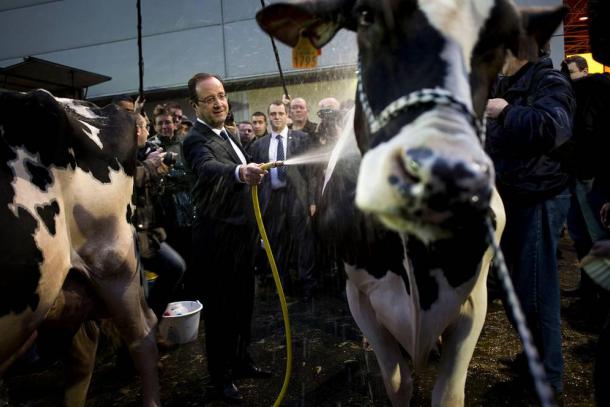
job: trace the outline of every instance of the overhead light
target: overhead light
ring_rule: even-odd
[[[579,17],[578,20],[580,21],[584,21],[588,20],[588,17],[586,16],[582,16],[584,17]]]

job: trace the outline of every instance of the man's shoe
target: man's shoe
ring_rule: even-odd
[[[243,403],[244,400],[236,385],[231,381],[227,381],[225,380],[221,382],[217,381],[213,381],[209,383],[205,398],[206,398],[207,402],[214,400],[221,400],[229,404],[238,404]]]
[[[271,378],[271,372],[263,369],[251,363],[235,369],[233,375],[234,378]]]
[[[232,404],[240,404],[244,401],[243,397],[234,383],[232,382],[227,382],[223,385],[221,389],[218,390],[223,401]]]

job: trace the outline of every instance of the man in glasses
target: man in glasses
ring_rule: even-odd
[[[250,185],[259,184],[266,173],[259,164],[249,163],[249,156],[243,148],[238,136],[228,131],[226,125],[229,106],[222,80],[214,74],[198,73],[189,80],[188,85],[190,102],[196,113],[198,119],[184,141],[184,152],[186,160],[196,178],[192,196],[195,207],[195,218],[193,226],[193,251],[199,279],[197,286],[201,291],[206,340],[206,351],[213,396],[220,397],[229,402],[243,402],[243,398],[234,383],[235,379],[246,377],[269,377],[269,373],[256,366],[248,354],[254,294],[254,282],[253,263],[257,235],[250,195]]]

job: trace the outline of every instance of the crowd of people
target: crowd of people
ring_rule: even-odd
[[[320,100],[317,112],[320,123],[310,121],[309,105],[300,97],[270,101],[266,112],[256,111],[248,119],[234,124],[223,80],[214,74],[198,73],[188,81],[189,102],[197,117],[193,124],[184,114],[178,103],[159,105],[153,110],[151,123],[156,134],[149,138],[147,117],[137,116],[139,151],[134,193],[135,215],[143,266],[158,276],[148,295],[149,304],[159,319],[169,301],[179,295],[202,300],[206,350],[212,393],[231,402],[243,400],[233,380],[243,377],[268,377],[270,373],[255,364],[248,352],[256,277],[262,285],[271,276],[254,219],[249,186],[258,184],[262,213],[285,291],[305,302],[311,301],[327,276],[343,277],[332,251],[320,244],[315,219],[324,177],[324,164],[263,169],[262,163],[285,160],[333,144],[341,132],[346,105],[331,97]],[[506,208],[507,222],[501,244],[516,291],[550,383],[557,396],[562,393],[564,377],[560,312],[560,288],[556,255],[560,237],[566,223],[579,260],[590,254],[610,258],[610,245],[607,216],[610,205],[610,174],[603,156],[608,150],[610,79],[609,74],[588,74],[586,60],[576,56],[564,60],[562,71],[556,70],[543,50],[539,62],[532,63],[509,54],[488,101],[486,150],[495,163],[497,189]],[[580,295],[587,300],[606,296],[583,272],[579,288],[569,295]],[[508,363],[517,371],[527,372],[527,360],[522,353]],[[115,100],[116,105],[141,113],[141,101]],[[608,368],[595,372],[598,381],[608,377]],[[514,323],[511,309],[506,308],[510,322]]]

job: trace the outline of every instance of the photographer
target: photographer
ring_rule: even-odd
[[[315,138],[320,145],[324,145],[335,142],[341,131],[342,114],[339,101],[334,98],[330,97],[321,100],[318,105],[319,110],[318,110],[317,114],[321,121],[316,130],[315,134]]]
[[[137,115],[137,125],[138,147],[145,147],[139,150],[134,181],[134,192],[132,200],[136,208],[133,218],[133,223],[137,232],[142,263],[145,269],[159,275],[149,293],[148,303],[159,321],[171,296],[177,285],[181,280],[186,268],[184,260],[165,240],[166,236],[164,228],[158,223],[154,202],[155,198],[163,193],[164,185],[161,178],[170,171],[167,161],[168,153],[146,141],[148,134],[146,119],[140,115]]]
[[[332,146],[337,140],[342,130],[340,126],[342,122],[342,112],[340,109],[340,102],[336,99],[332,97],[328,97],[321,100],[318,104],[318,110],[317,115],[321,120],[314,132],[313,137],[313,145],[310,147],[315,150],[324,146]],[[313,216],[320,199],[325,175],[326,164],[314,166],[311,171],[314,179],[315,191],[314,201],[315,205],[310,210],[310,215]]]
[[[191,230],[193,215],[193,210],[190,193],[191,183],[191,174],[184,161],[181,142],[175,135],[175,121],[169,109],[164,105],[158,105],[153,111],[153,120],[155,127],[156,135],[148,141],[149,148],[160,148],[166,152],[165,159],[168,170],[161,180],[164,186],[163,191],[157,196],[157,213],[159,223],[167,231],[167,242],[179,252],[188,265],[191,258]]]

